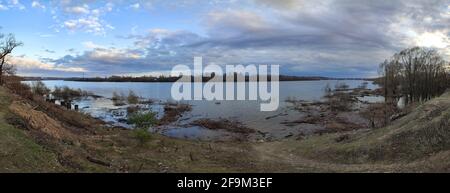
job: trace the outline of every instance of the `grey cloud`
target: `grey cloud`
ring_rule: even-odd
[[[47,49],[43,50],[48,53],[55,53],[55,51]]]
[[[213,62],[219,64],[281,64],[284,72],[310,75],[328,73],[335,75],[355,76],[368,75],[373,76],[377,71],[378,64],[398,50],[415,45],[408,33],[441,32],[449,36],[450,22],[450,14],[449,1],[434,0],[430,1],[421,1],[417,0],[409,1],[342,0],[338,1],[328,0],[323,1],[263,0],[261,5],[254,4],[251,8],[229,9],[224,11],[218,10],[212,10],[203,21],[206,30],[206,35],[200,35],[187,31],[153,30],[147,34],[139,35],[117,36],[134,42],[134,47],[123,49],[103,50],[95,49],[76,56],[70,56],[60,59],[59,63],[67,65],[80,66],[99,73],[103,71],[116,74],[157,70],[169,70],[173,66],[179,64],[191,64],[194,56],[203,56],[206,62]],[[110,50],[126,57],[99,57],[98,52],[103,52],[103,56],[107,56]]]

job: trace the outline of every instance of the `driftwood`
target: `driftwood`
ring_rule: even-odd
[[[96,164],[108,167],[111,167],[111,163],[108,163],[104,161],[93,158],[89,156],[87,158],[88,162],[89,161]]]

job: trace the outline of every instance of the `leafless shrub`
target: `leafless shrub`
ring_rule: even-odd
[[[31,89],[33,93],[37,95],[42,96],[50,94],[50,89],[46,87],[46,85],[41,81],[36,81],[31,84]]]
[[[128,95],[127,98],[128,104],[138,104],[139,102],[139,98],[135,93],[134,91],[130,90]]]

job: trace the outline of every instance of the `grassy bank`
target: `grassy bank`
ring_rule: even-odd
[[[6,92],[4,88],[0,87],[0,158],[0,172],[42,172],[63,171],[63,167],[57,162],[57,156],[53,153],[31,139],[24,130],[18,129],[8,123],[7,119],[10,118],[11,114],[8,109],[12,99],[8,92]]]

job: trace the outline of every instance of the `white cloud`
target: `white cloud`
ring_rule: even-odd
[[[64,24],[66,27],[72,30],[74,30],[77,26],[77,21],[75,20],[68,20],[70,21],[65,21]]]
[[[66,12],[76,14],[86,14],[90,13],[89,6],[85,4],[84,5],[78,6],[74,6],[66,7],[65,10]]]
[[[45,63],[38,60],[32,59],[31,58],[19,57],[18,57],[13,56],[8,58],[8,62],[11,64],[15,65],[19,70],[31,70],[29,69],[40,70],[56,71],[67,72],[86,72],[86,69],[79,67],[72,67],[56,66],[55,64]]]
[[[134,9],[139,9],[140,8],[140,4],[138,3],[136,3],[129,6]]]
[[[38,8],[45,9],[47,8],[38,1],[32,1],[31,6],[34,8]]]
[[[105,48],[104,46],[98,45],[94,43],[91,41],[85,41],[87,42],[83,42],[82,45],[87,48],[92,49],[101,48]]]
[[[0,4],[0,10],[8,10],[8,7],[4,5]]]
[[[68,20],[64,22],[64,27],[65,27],[71,31],[82,30],[88,33],[92,33],[97,35],[101,35],[105,34],[107,29],[113,29],[113,27],[109,25],[102,22],[98,16],[93,15],[91,16],[83,17],[81,18]]]
[[[91,59],[96,60],[107,61],[111,62],[120,61],[133,60],[140,59],[143,57],[140,53],[134,52],[131,50],[123,49],[111,48],[105,49],[107,48],[97,48],[90,52],[89,51],[88,57]]]
[[[24,10],[27,8],[22,4],[21,4],[19,0],[9,0],[4,3],[2,2],[4,1],[0,1],[0,10],[6,10],[15,9]]]
[[[21,1],[17,0],[10,0],[10,7],[17,8],[20,10],[24,10],[26,9],[24,5],[19,2]]]
[[[61,28],[65,28],[72,32],[81,31],[98,35],[105,35],[108,30],[115,28],[102,19],[105,14],[113,10],[114,4],[110,2],[96,6],[85,4],[86,3],[80,4],[84,1],[71,1],[67,0],[60,2],[65,14],[60,16],[54,20],[60,23]],[[62,22],[59,21],[62,20]]]
[[[425,47],[429,47],[438,48],[442,49],[447,47],[450,46],[450,39],[444,34],[440,32],[436,32],[432,33],[428,32],[425,32],[425,33],[418,35],[415,40],[416,45]]]
[[[106,11],[110,12],[113,11],[114,5],[113,3],[109,2],[105,5],[105,6]]]

